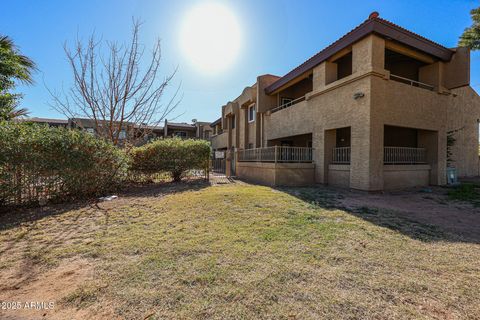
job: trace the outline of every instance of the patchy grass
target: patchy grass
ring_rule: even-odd
[[[463,201],[472,203],[476,207],[480,207],[480,185],[473,183],[463,183],[458,186],[453,187],[448,193],[448,195],[450,200]]]
[[[95,276],[65,296],[58,297],[60,308],[73,308],[69,315],[73,318],[92,317],[108,305],[114,317],[130,319],[151,319],[180,318],[184,319],[265,318],[285,319],[354,318],[380,319],[384,318],[425,319],[475,318],[480,312],[480,247],[479,243],[462,241],[437,228],[399,217],[389,212],[365,207],[349,212],[335,207],[338,195],[313,188],[285,188],[279,189],[241,184],[232,184],[164,194],[131,195],[112,201],[73,209],[35,221],[12,226],[1,231],[0,277],[21,262],[27,260],[36,265],[38,270],[55,268],[55,262],[78,258],[87,259],[95,265]],[[21,289],[28,290],[28,282],[24,282]],[[14,298],[16,293],[12,290],[9,297]]]

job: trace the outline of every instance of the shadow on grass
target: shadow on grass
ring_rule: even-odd
[[[476,220],[479,224],[474,232],[465,229],[464,218],[469,218],[476,213],[468,212],[464,212],[453,214],[448,220],[441,223],[448,223],[448,231],[440,224],[422,222],[420,218],[416,219],[416,213],[409,213],[408,216],[403,212],[364,206],[353,208],[345,208],[339,200],[348,197],[345,190],[339,190],[332,188],[325,187],[307,188],[296,188],[284,187],[276,189],[285,192],[321,209],[330,210],[335,209],[342,210],[354,216],[362,219],[378,226],[386,228],[400,233],[413,239],[425,242],[447,241],[450,242],[460,242],[480,244],[480,216]],[[470,196],[471,192],[465,192]],[[466,193],[462,191],[462,196]]]
[[[56,216],[71,211],[82,209],[90,209],[104,211],[97,205],[102,202],[98,197],[97,198],[87,199],[72,201],[65,203],[50,204],[42,207],[26,207],[0,208],[0,231],[6,230],[20,226],[21,224],[34,222],[49,216]],[[168,194],[187,191],[196,191],[210,186],[210,182],[203,179],[190,179],[180,182],[166,182],[140,185],[136,184],[127,185],[115,194],[122,198],[133,198],[156,197],[161,197]]]

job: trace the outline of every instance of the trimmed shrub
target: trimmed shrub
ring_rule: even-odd
[[[140,147],[134,148],[130,151],[131,159],[131,168],[132,172],[137,173],[152,174],[165,172],[169,173],[174,181],[180,181],[183,175],[190,170],[206,170],[211,152],[209,142],[201,140],[173,138],[171,139],[156,140]]]
[[[22,123],[2,122],[0,128],[0,204],[15,204],[38,203],[49,199],[70,198],[76,198],[101,195],[116,188],[127,175],[128,163],[125,153],[108,142],[97,138],[83,131],[58,128],[51,128],[43,125]]]

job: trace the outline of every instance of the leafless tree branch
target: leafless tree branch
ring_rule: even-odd
[[[161,45],[160,40],[156,40],[146,64],[144,64],[145,48],[139,41],[139,35],[141,24],[138,20],[133,20],[131,41],[128,45],[120,45],[115,42],[97,41],[94,32],[85,43],[77,38],[75,45],[71,48],[64,44],[64,50],[73,75],[73,85],[69,90],[60,92],[49,90],[52,100],[51,107],[71,118],[86,118],[92,121],[97,134],[117,145],[121,142],[120,135],[122,131],[126,132],[127,142],[136,143],[150,133],[153,126],[157,126],[178,107],[180,100],[178,95],[180,88],[179,86],[167,104],[161,104],[165,91],[171,84],[177,69],[161,79]]]

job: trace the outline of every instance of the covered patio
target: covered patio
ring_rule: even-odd
[[[258,148],[242,150],[238,150],[236,157],[237,161],[236,166],[236,173],[237,177],[263,184],[273,186],[302,186],[314,184],[314,177],[313,148],[305,147],[281,146],[272,146],[270,147]]]

